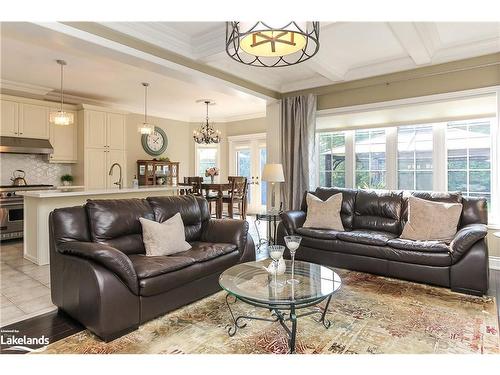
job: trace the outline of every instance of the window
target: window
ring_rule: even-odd
[[[344,132],[333,132],[331,133],[320,133],[318,138],[319,146],[319,176],[320,186],[331,187],[345,187],[345,156],[346,152],[345,147],[345,136]]]
[[[448,123],[446,131],[447,163],[447,183],[449,191],[460,191],[464,194],[470,196],[483,196],[487,198],[489,210],[491,207],[491,144],[490,121],[470,121],[466,122],[456,122]]]
[[[432,169],[433,147],[433,129],[432,125],[418,125],[416,126],[404,126],[398,127],[397,136],[397,144],[398,150],[397,159],[398,171],[397,175],[398,189],[405,190],[433,190],[433,173]]]
[[[197,175],[204,177],[204,181],[210,182],[210,177],[205,177],[205,172],[207,168],[214,167],[218,167],[218,150],[219,150],[218,146],[204,146],[196,145],[196,165]]]
[[[359,188],[369,188],[380,189],[385,188],[386,184],[385,167],[386,169],[386,142],[385,129],[378,129],[376,130],[359,130],[355,131],[355,185]]]

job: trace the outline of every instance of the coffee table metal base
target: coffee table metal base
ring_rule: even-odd
[[[332,295],[311,302],[300,304],[293,303],[276,305],[257,302],[228,293],[226,296],[226,303],[233,321],[232,325],[228,329],[228,335],[231,337],[235,335],[238,329],[244,328],[247,324],[242,322],[242,320],[254,320],[274,322],[279,322],[287,334],[290,353],[295,353],[295,349],[297,326],[297,322],[298,318],[320,313],[320,318],[316,321],[322,324],[327,329],[331,326],[331,322],[325,317],[331,300]],[[254,316],[243,315],[235,316],[230,306],[239,300],[253,306],[260,307],[267,309],[271,312],[271,318],[266,318]],[[322,309],[317,305],[325,300],[327,298],[326,307]],[[308,307],[309,311],[299,314],[295,311]],[[290,322],[291,327],[288,326],[287,322]]]

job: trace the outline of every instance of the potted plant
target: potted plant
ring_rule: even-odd
[[[64,174],[66,175],[62,175],[60,179],[63,185],[66,186],[70,186],[72,183],[74,179],[72,175],[68,174]]]

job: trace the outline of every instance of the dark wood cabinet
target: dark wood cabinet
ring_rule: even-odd
[[[179,162],[148,160],[137,160],[137,176],[140,186],[165,185],[176,185],[179,181]]]

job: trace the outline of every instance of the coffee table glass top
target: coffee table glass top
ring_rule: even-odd
[[[290,284],[285,281],[291,278],[291,261],[286,260],[286,274],[276,276],[284,285],[280,287],[272,287],[270,283],[274,277],[263,268],[269,266],[271,259],[266,259],[255,262],[249,262],[236,265],[223,272],[219,279],[219,283],[223,289],[237,297],[267,304],[301,304],[316,301],[327,297],[337,291],[341,286],[341,277],[328,267],[312,263],[300,261],[295,261],[295,268],[294,277],[301,282],[297,284]]]

